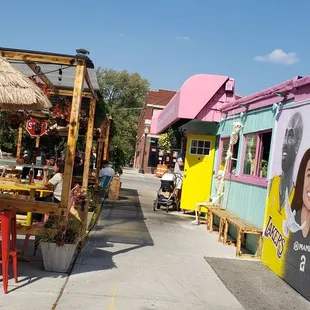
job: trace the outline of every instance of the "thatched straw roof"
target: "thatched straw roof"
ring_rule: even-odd
[[[21,72],[15,69],[11,64],[1,57],[0,58],[0,109],[7,110],[15,110],[19,109],[32,110],[40,110],[47,109],[51,107],[51,103],[45,95],[43,91],[25,75]]]

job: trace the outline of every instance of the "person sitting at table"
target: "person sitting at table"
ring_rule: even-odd
[[[107,160],[103,160],[102,163],[102,167],[99,172],[99,183],[102,183],[104,179],[106,176],[109,177],[113,178],[115,174],[115,170],[111,167],[109,166],[109,162]]]
[[[83,175],[84,165],[83,166],[82,161],[80,157],[79,156],[75,156],[74,162],[73,175],[76,176],[81,176]]]
[[[59,159],[55,162],[54,169],[55,174],[49,181],[47,177],[48,166],[43,167],[43,184],[48,188],[53,190],[53,193],[49,196],[37,198],[36,200],[41,201],[52,202],[59,203],[61,199],[62,190],[63,178],[64,167],[64,163],[62,160]]]

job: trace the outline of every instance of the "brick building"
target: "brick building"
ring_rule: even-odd
[[[148,92],[146,102],[141,112],[138,125],[136,145],[134,165],[134,168],[138,169],[143,168],[145,173],[154,173],[155,170],[158,163],[158,137],[160,136],[148,134],[146,138],[144,133],[146,127],[150,128],[151,121],[153,113],[158,110],[163,110],[164,108],[169,102],[176,93],[175,91],[165,90],[160,89],[158,90],[153,90]],[[142,165],[143,150],[145,149],[144,160],[144,165]]]

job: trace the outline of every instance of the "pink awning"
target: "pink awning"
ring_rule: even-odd
[[[160,110],[156,110],[158,111],[155,111],[152,117],[150,132],[152,134],[157,134],[158,130],[157,125],[158,127],[158,119],[160,115],[163,112]]]
[[[180,89],[171,100],[165,108],[164,110],[159,113],[154,114],[152,119],[151,132],[157,134],[161,132],[180,119],[189,119],[187,120],[195,119],[198,115],[218,92],[217,102],[212,102],[212,106],[206,110],[206,114],[202,117],[200,114],[199,119],[206,121],[219,121],[221,117],[221,114],[217,106],[218,102],[223,102],[222,97],[226,98],[225,89],[223,87],[227,81],[231,81],[231,89],[227,89],[229,93],[233,94],[233,80],[227,76],[223,76],[204,74],[198,74],[200,75],[195,75],[186,80]]]

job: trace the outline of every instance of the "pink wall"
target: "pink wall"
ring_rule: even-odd
[[[152,117],[152,120],[150,129],[150,133],[152,134],[156,134],[158,131],[158,119],[160,115],[163,112],[159,110],[157,111],[155,111]]]

